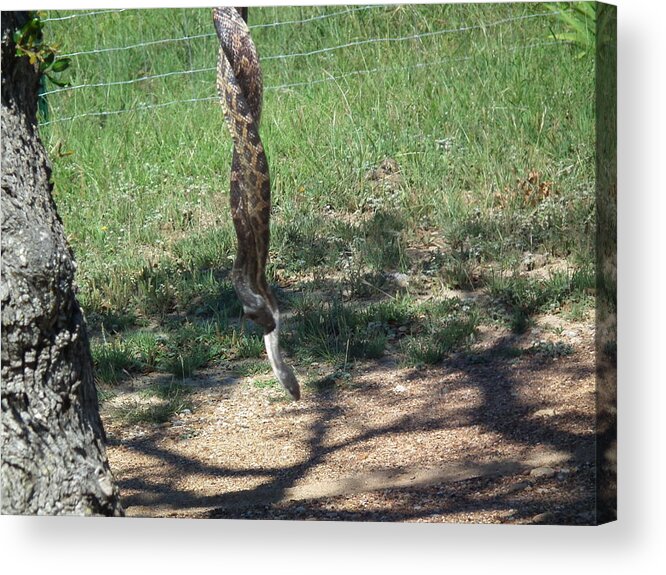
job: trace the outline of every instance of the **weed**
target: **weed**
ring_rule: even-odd
[[[593,298],[589,296],[585,296],[572,300],[564,309],[562,314],[565,319],[574,322],[581,322],[588,318],[591,312],[593,312],[595,303]]]
[[[425,333],[408,338],[403,345],[409,363],[415,365],[434,365],[442,361],[449,353],[466,346],[471,342],[477,326],[474,318],[455,318],[441,323],[436,321],[428,327]]]
[[[498,355],[505,358],[510,359],[515,359],[521,357],[524,353],[523,349],[518,347],[510,346],[503,346],[498,349]]]
[[[551,10],[558,13],[560,19],[567,25],[568,31],[552,34],[556,39],[573,43],[583,50],[577,56],[581,58],[590,51],[594,50],[596,33],[596,7],[594,2],[582,2],[565,2],[547,3],[546,6]]]
[[[275,378],[268,377],[270,378],[255,378],[252,380],[252,384],[255,388],[262,389],[277,389],[281,388],[281,383]]]
[[[389,337],[396,337],[397,327],[403,327],[415,316],[406,299],[361,306],[355,306],[338,301],[324,302],[317,300],[305,299],[298,303],[295,317],[292,323],[293,331],[287,340],[290,348],[303,356],[331,361],[348,360],[363,358],[380,358],[384,353]]]
[[[235,252],[236,240],[233,230],[227,226],[214,229],[191,233],[184,238],[175,242],[173,246],[173,255],[184,263],[187,269],[196,270],[207,270],[218,269],[227,267]]]
[[[418,307],[417,312],[422,321],[419,330],[404,339],[401,343],[402,350],[405,354],[407,363],[411,365],[433,365],[439,363],[450,353],[466,347],[472,342],[479,320],[479,313],[477,307],[473,304],[464,302],[457,298],[449,298],[436,302],[429,302]]]
[[[316,393],[327,393],[337,388],[346,387],[350,387],[352,382],[352,377],[350,373],[344,369],[341,368],[328,375],[306,381],[304,387]]]
[[[568,356],[574,353],[574,347],[568,343],[560,341],[553,342],[547,341],[538,341],[528,348],[527,353],[537,355],[548,358],[555,358]]]
[[[191,392],[191,388],[173,380],[170,381],[161,383],[150,386],[144,391],[144,395],[170,401],[181,400]]]
[[[361,249],[364,260],[372,271],[381,271],[405,268],[405,252],[403,234],[405,223],[403,216],[397,211],[380,210],[374,213],[371,218],[361,225],[358,236],[364,240]]]
[[[91,346],[94,369],[96,378],[101,384],[112,385],[116,385],[131,373],[140,371],[141,365],[133,356],[126,342],[119,339],[114,339],[109,342],[98,343]]]
[[[127,348],[135,359],[145,368],[156,368],[164,349],[160,336],[150,331],[139,330],[134,332],[125,334],[124,339]]]
[[[473,290],[480,286],[482,281],[482,275],[479,266],[479,262],[474,258],[463,252],[455,252],[448,254],[438,254],[435,258],[434,265],[439,268],[439,274],[445,285],[456,289]]]
[[[98,402],[100,406],[106,402],[112,399],[117,395],[112,391],[106,388],[104,388],[97,386],[97,392]]]
[[[136,326],[137,322],[136,314],[128,313],[108,311],[103,313],[96,313],[90,314],[87,318],[88,321],[95,330],[98,326],[104,333],[113,334],[121,333],[132,327]]]
[[[232,367],[234,373],[241,377],[261,375],[265,375],[271,372],[270,364],[266,361],[252,360],[235,362]]]
[[[190,378],[197,369],[206,365],[211,358],[207,349],[202,345],[190,346],[185,352],[173,352],[168,355],[159,367],[181,379]]]
[[[230,358],[237,359],[242,359],[257,358],[262,356],[264,352],[264,347],[263,338],[256,334],[249,334],[233,330],[230,336],[224,338],[225,343],[228,347],[227,353]]]
[[[492,296],[505,305],[508,311],[511,329],[518,334],[524,332],[530,324],[532,314],[542,311],[556,312],[560,311],[564,303],[573,299],[580,298],[583,294],[581,290],[587,289],[591,280],[590,272],[584,271],[568,272],[561,272],[553,273],[548,279],[537,279],[515,274],[508,276],[500,274],[493,276],[489,286],[489,290]]]
[[[152,386],[144,390],[140,397],[125,402],[112,408],[111,415],[129,425],[134,425],[140,423],[150,423],[157,424],[164,423],[185,409],[191,410],[193,406],[187,395],[191,394],[189,388],[175,382],[170,382]]]

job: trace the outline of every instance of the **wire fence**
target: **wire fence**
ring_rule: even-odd
[[[111,9],[109,10],[94,11],[77,14],[73,14],[60,17],[48,17],[43,19],[44,22],[69,20],[77,18],[94,16],[103,14],[116,13],[125,11],[127,9]]]
[[[504,26],[530,25],[530,21],[551,19],[559,15],[560,11],[546,11],[528,14],[519,14],[486,22],[481,22],[453,27],[443,27],[432,30],[416,30],[406,34],[355,39],[309,50],[262,55],[262,63],[286,63],[366,46],[423,41],[427,39],[448,36],[461,35],[475,31],[486,33],[490,30]],[[360,69],[335,72],[326,71],[321,77],[304,80],[289,80],[279,83],[269,83],[263,88],[267,91],[300,88],[362,75],[420,69],[468,60],[473,57],[469,55],[411,62],[400,66],[370,66]],[[131,86],[162,79],[178,77],[190,77],[201,74],[212,74],[216,69],[214,56],[210,66],[193,67],[123,79],[111,79],[101,82],[83,82],[43,91],[39,96],[52,98],[69,93],[102,89],[108,93],[112,90],[124,86]],[[59,116],[57,111],[52,111],[49,118],[45,118],[41,125],[67,122],[88,117],[112,116],[134,111],[145,111],[177,104],[217,101],[214,82],[210,82],[210,95],[196,97],[168,99],[162,102],[135,105],[118,109],[87,110],[81,113]],[[81,58],[97,58],[107,55],[178,43],[190,43],[216,37],[215,32],[202,32],[194,34],[176,35],[128,45],[100,47],[92,49],[65,53],[61,56],[71,58],[75,67]],[[249,25],[251,30],[285,27],[308,26],[325,20],[329,21],[363,12],[386,10],[388,6],[378,5],[352,7],[297,19],[289,19]],[[63,23],[57,32],[66,31],[67,21],[79,18],[89,18],[112,14],[131,13],[136,11],[124,9],[114,9],[45,17],[46,22]],[[504,47],[506,53],[520,50],[537,49],[565,44],[561,41],[544,41],[542,37]]]
[[[208,33],[203,33],[190,36],[183,36],[172,38],[168,38],[133,44],[125,46],[104,48],[63,54],[62,57],[70,57],[121,51],[140,48],[162,44],[188,41],[216,37],[215,31]],[[319,15],[297,20],[288,20],[262,24],[250,25],[250,29],[274,28],[279,26],[290,25],[297,25],[332,18],[357,12],[379,8],[379,5],[372,5],[343,10],[336,12]],[[62,18],[56,18],[50,20],[57,20],[84,16],[89,14],[73,15]],[[88,13],[91,15],[113,12],[119,12],[125,10],[116,10],[114,11],[96,12]]]

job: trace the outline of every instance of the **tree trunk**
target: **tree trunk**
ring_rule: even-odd
[[[596,407],[597,413],[596,456],[597,494],[597,522],[602,523],[617,520],[617,9],[613,5],[598,3],[596,8],[597,38],[595,67],[596,71],[596,196],[597,212],[596,252],[597,260],[596,359],[597,393]]]
[[[73,280],[75,264],[51,195],[50,167],[36,127],[38,71],[25,57],[16,57],[12,33],[28,20],[26,12],[2,12],[2,277],[0,287],[2,306],[1,364],[2,378],[1,494],[3,514],[123,515],[119,497],[107,460],[84,318],[76,299]]]

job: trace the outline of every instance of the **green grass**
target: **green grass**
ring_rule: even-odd
[[[571,355],[574,351],[572,345],[562,341],[550,342],[540,341],[533,344],[527,351],[528,353],[551,359]]]
[[[582,315],[584,309],[591,304],[586,292],[594,287],[594,274],[588,269],[582,268],[573,272],[559,272],[551,274],[547,279],[537,279],[515,274],[508,276],[500,274],[492,278],[489,284],[489,292],[495,300],[506,306],[511,328],[514,332],[521,333],[525,331],[529,325],[531,316],[540,312],[555,312],[562,311],[565,304],[569,305],[569,318],[575,319],[572,314]]]
[[[250,360],[238,361],[233,364],[233,372],[237,375],[241,377],[263,375],[261,376],[271,373],[271,367],[267,360]]]
[[[141,365],[133,356],[127,343],[122,340],[113,340],[112,342],[106,343],[93,342],[91,349],[96,377],[99,382],[110,385],[115,385],[121,381],[132,372],[140,372]]]
[[[186,409],[192,410],[192,404],[188,397],[190,390],[186,387],[173,382],[150,387],[143,392],[142,397],[133,399],[111,409],[111,415],[129,425],[134,425],[140,423],[151,423],[158,424],[167,422],[174,416]]]
[[[331,373],[322,377],[310,378],[305,381],[304,387],[310,391],[319,394],[325,394],[337,389],[352,388],[354,385],[352,375],[344,369],[340,368]]]
[[[446,4],[378,7],[305,23],[252,28],[263,63],[265,91],[262,131],[272,176],[273,210],[269,281],[290,287],[290,293],[278,293],[285,315],[285,344],[300,362],[319,357],[334,362],[377,358],[396,348],[412,362],[436,363],[471,342],[477,325],[491,320],[484,311],[446,323],[447,311],[433,306],[428,315],[418,308],[422,292],[439,301],[438,287],[488,291],[515,331],[525,330],[534,314],[553,309],[581,319],[594,303],[568,280],[540,283],[521,276],[520,264],[526,251],[565,260],[572,270],[588,270],[594,256],[594,58],[572,45],[553,43],[553,35],[567,33],[567,23],[555,15],[530,17],[548,11],[540,4]],[[128,374],[157,369],[184,379],[206,364],[263,357],[259,334],[237,324],[242,312],[228,278],[236,245],[228,205],[230,142],[218,103],[210,101],[188,102],[139,111],[136,107],[215,96],[214,70],[142,80],[144,76],[215,67],[216,38],[205,37],[187,42],[172,42],[74,57],[67,77],[74,85],[140,80],[115,86],[71,90],[48,96],[49,121],[91,112],[132,111],[52,123],[39,128],[52,160],[55,200],[78,261],[79,296],[93,329],[113,335],[93,346],[99,380],[115,384]],[[136,10],[46,23],[45,34],[66,53],[122,46],[213,32],[209,9]],[[340,12],[344,6],[251,8],[252,26]],[[299,57],[271,58],[379,38],[408,36],[459,28],[470,29],[400,41],[376,41]],[[430,281],[397,289],[388,278],[396,272]],[[384,181],[371,175],[389,158],[396,172]]]
[[[402,333],[406,332],[410,323],[415,319],[418,312],[416,305],[407,300],[392,300],[368,304],[359,304],[347,303],[337,300],[330,302],[314,298],[300,300],[295,306],[295,315],[291,323],[293,329],[287,334],[286,347],[305,361],[312,361],[322,358],[335,363],[346,363],[351,360],[360,359],[376,359],[383,356],[389,339],[395,339]]]
[[[408,363],[417,366],[438,364],[451,353],[465,348],[472,342],[479,323],[479,315],[477,306],[465,303],[456,298],[449,298],[433,305],[421,306],[421,312],[423,319],[420,323],[420,329],[405,339],[402,343]]]
[[[224,322],[216,320],[182,321],[175,320],[165,322],[162,333],[142,329],[124,332],[113,337],[108,337],[102,342],[95,341],[92,346],[93,358],[98,380],[109,385],[115,385],[130,375],[155,370],[171,373],[179,379],[189,378],[200,368],[214,362],[223,363],[233,360],[239,360],[262,357],[264,350],[262,338],[255,333],[248,333],[241,327],[225,326]]]

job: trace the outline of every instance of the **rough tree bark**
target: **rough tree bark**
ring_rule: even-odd
[[[50,167],[36,127],[38,71],[25,57],[16,57],[12,33],[28,20],[26,12],[2,12],[2,223],[2,278],[0,283],[2,334],[1,338],[2,416],[1,510],[3,514],[123,515],[119,497],[107,460],[84,318],[75,297],[73,280],[75,264],[51,195]]]
[[[596,141],[597,265],[596,365],[597,385],[596,405],[597,415],[596,462],[597,482],[597,522],[602,523],[617,520],[617,7],[599,2],[596,7],[597,39],[595,67],[596,71]]]

